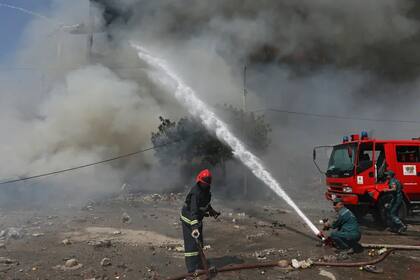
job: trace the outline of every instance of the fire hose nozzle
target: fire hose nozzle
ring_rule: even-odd
[[[322,241],[324,246],[332,246],[333,244],[333,243],[332,239],[328,236],[326,236],[321,230],[317,235],[318,238]]]
[[[324,241],[328,238],[324,235],[324,233],[320,231],[317,235],[317,237],[323,241]]]

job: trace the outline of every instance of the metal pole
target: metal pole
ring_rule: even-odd
[[[245,145],[246,143],[246,125],[245,121],[247,109],[247,93],[246,82],[247,66],[245,63],[243,73],[243,88],[242,117],[242,138],[244,142]],[[243,190],[245,198],[248,194],[248,186],[247,173],[247,169],[244,165],[243,168]]]
[[[89,64],[91,61],[90,62],[91,57],[93,44],[94,20],[92,6],[92,4],[90,0],[88,0],[89,6],[89,16],[88,21],[87,40],[87,57]]]

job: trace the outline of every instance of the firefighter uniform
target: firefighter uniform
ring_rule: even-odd
[[[332,223],[331,227],[337,231],[332,232],[330,236],[333,241],[335,245],[338,249],[350,249],[357,250],[360,248],[360,244],[357,242],[360,240],[361,236],[359,225],[356,218],[352,212],[345,207],[343,207],[339,210],[337,220]]]
[[[392,171],[388,171],[387,174],[390,178],[389,183],[389,187],[392,191],[392,199],[387,208],[388,212],[388,222],[392,230],[397,231],[405,231],[406,227],[399,217],[398,215],[400,207],[401,207],[403,200],[402,186],[398,179],[395,178],[395,173]]]
[[[189,273],[193,273],[198,269],[202,269],[203,265],[199,254],[199,250],[197,242],[199,241],[202,247],[203,241],[203,228],[202,221],[204,216],[208,216],[208,212],[219,213],[213,210],[210,204],[211,199],[210,184],[199,180],[199,176],[205,171],[210,172],[207,170],[203,170],[197,178],[197,184],[192,187],[186,198],[180,217],[182,224],[184,242],[185,258],[186,266]],[[192,235],[192,231],[196,229],[200,232],[198,240],[196,240]]]

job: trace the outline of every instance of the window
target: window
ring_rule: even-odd
[[[364,171],[372,167],[373,153],[373,143],[362,143],[359,148],[358,157],[359,161],[358,162],[357,173],[363,172]]]
[[[356,147],[355,144],[342,144],[334,147],[329,162],[328,169],[326,173],[327,176],[335,175],[338,176],[350,176],[352,171],[354,167],[355,151]]]
[[[420,162],[420,146],[397,146],[396,148],[397,156],[397,160],[398,162],[409,163],[415,163]]]
[[[387,165],[385,156],[384,145],[382,144],[376,144],[375,149],[376,164],[377,180],[378,183],[381,183],[386,181],[386,177],[385,173]]]

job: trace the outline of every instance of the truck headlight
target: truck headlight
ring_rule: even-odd
[[[352,192],[352,187],[346,186],[348,187],[343,187],[343,192],[350,193]]]

